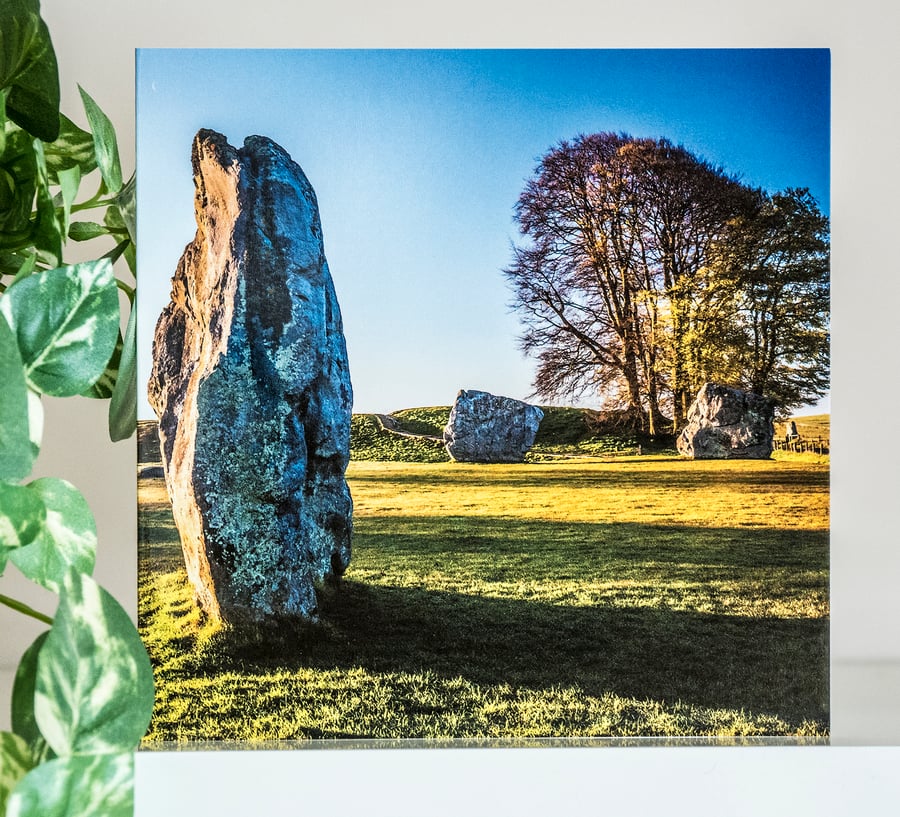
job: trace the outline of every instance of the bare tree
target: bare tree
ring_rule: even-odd
[[[523,318],[522,349],[538,357],[535,391],[546,398],[596,389],[605,397],[621,393],[637,424],[652,434],[662,430],[663,406],[671,407],[676,426],[682,422],[693,385],[686,359],[697,297],[710,249],[728,221],[747,206],[748,191],[734,179],[666,140],[634,139],[624,134],[600,133],[560,143],[544,156],[517,203],[516,216],[527,245],[514,248],[513,262],[505,272],[514,292],[514,305]]]

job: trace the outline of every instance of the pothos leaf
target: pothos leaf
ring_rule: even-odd
[[[122,350],[123,346],[123,340],[120,332],[117,338],[116,346],[104,372],[98,380],[86,391],[81,396],[93,399],[109,399],[112,395],[118,376]]]
[[[14,332],[25,367],[26,381],[36,391],[57,396],[72,396],[86,391],[103,373],[114,349],[119,329],[119,307],[117,291],[111,263],[105,259],[52,270],[28,277],[11,286],[0,300],[0,310]]]
[[[57,755],[108,753],[133,750],[149,726],[154,700],[153,676],[147,654],[133,623],[115,599],[88,576],[72,570],[66,578],[52,629],[38,657],[35,696],[35,715],[40,731]]]
[[[116,207],[132,241],[136,243],[136,185],[134,173],[119,192],[116,197]]]
[[[134,810],[134,755],[125,753],[59,758],[40,764],[24,777],[9,799],[6,817],[84,817],[88,815],[107,817],[132,817]]]
[[[0,248],[15,251],[23,249],[29,244],[33,228],[31,218],[35,194],[38,182],[38,169],[33,137],[15,126],[12,131],[6,134],[6,145],[0,161]]]
[[[46,167],[42,142],[34,140],[33,145],[36,161],[37,174],[36,201],[36,214],[31,239],[39,256],[43,262],[52,267],[62,263],[62,250],[65,234],[64,226],[57,213],[56,203],[50,189],[50,183]]]
[[[12,694],[12,727],[14,732],[27,742],[34,756],[46,752],[46,744],[38,728],[34,713],[35,680],[37,669],[37,657],[50,631],[44,631],[26,651],[21,659],[15,676]]]
[[[9,732],[0,732],[0,814],[8,814],[5,810],[9,797],[17,785],[34,766],[34,761],[26,741],[19,736]]]
[[[24,366],[15,337],[4,317],[0,315],[0,410],[0,479],[20,480],[30,473],[35,457],[35,453],[30,443],[27,389],[24,372]]]
[[[80,221],[76,221],[70,225],[68,235],[69,238],[75,241],[87,241],[110,233],[110,229],[103,225],[98,224],[94,222]]]
[[[71,217],[71,209],[77,195],[81,179],[81,171],[77,165],[70,168],[61,169],[58,173],[58,180],[63,206],[63,221],[62,230],[64,236],[68,234]]]
[[[111,440],[115,442],[129,438],[136,430],[137,394],[136,348],[136,305],[132,304],[130,315],[124,338],[118,373],[109,408],[109,432]]]
[[[77,166],[82,177],[93,171],[96,167],[93,138],[91,134],[76,125],[64,115],[60,114],[60,130],[58,138],[54,141],[44,145],[45,160],[49,179],[51,183],[58,183],[58,175],[60,171],[67,170]]]
[[[59,133],[59,110],[60,94],[57,63],[48,28],[41,18],[38,0],[5,0],[0,7],[0,89],[9,89],[6,106],[8,117],[30,133],[45,141],[53,141]]]
[[[87,502],[76,488],[64,480],[56,478],[42,478],[29,484],[26,489],[34,494],[46,509],[46,517],[42,528],[32,543],[9,552],[9,558],[25,576],[53,592],[60,592],[67,573],[72,568],[82,573],[91,574],[95,561],[97,538],[94,519]]]
[[[122,187],[122,175],[115,131],[112,123],[86,91],[79,86],[81,96],[93,137],[95,159],[108,192],[114,195],[118,193]]]
[[[4,571],[7,560],[33,542],[42,533],[46,519],[46,511],[40,496],[27,487],[0,480],[0,576]]]

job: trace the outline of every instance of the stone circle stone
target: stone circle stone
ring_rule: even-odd
[[[348,463],[352,391],[340,310],[325,255],[316,195],[306,176],[285,150],[267,137],[251,136],[237,149],[216,131],[200,130],[192,146],[197,232],[178,264],[169,301],[156,326],[148,398],[158,416],[162,461],[188,574],[198,604],[214,619],[259,621],[288,616],[311,620],[317,618],[317,586],[346,569],[351,555],[352,501],[344,475]]]

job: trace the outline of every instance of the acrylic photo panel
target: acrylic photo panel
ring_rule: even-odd
[[[157,705],[145,746],[405,741],[521,744],[545,740],[660,738],[826,740],[829,733],[829,276],[829,55],[827,50],[393,51],[140,49],[137,56],[137,146],[140,274],[138,488],[139,623],[156,671]]]

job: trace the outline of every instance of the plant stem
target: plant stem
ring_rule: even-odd
[[[0,594],[0,603],[22,613],[49,625],[53,626],[53,619],[45,615],[23,603],[2,594]]]

